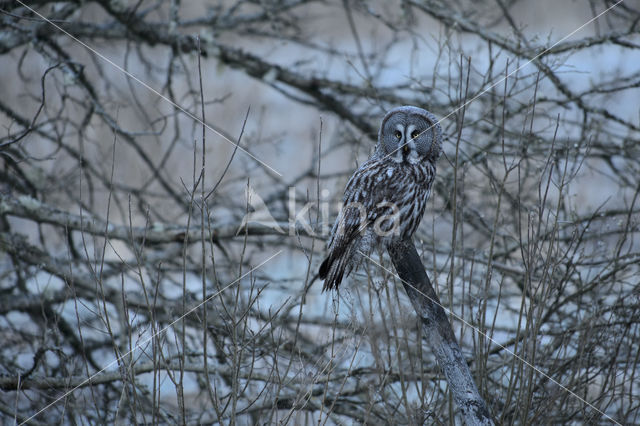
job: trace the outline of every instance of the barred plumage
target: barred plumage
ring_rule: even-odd
[[[343,279],[363,259],[363,253],[367,255],[380,244],[388,244],[398,239],[410,238],[418,227],[424,212],[436,170],[435,164],[441,153],[442,132],[436,118],[430,112],[416,107],[405,106],[396,108],[387,113],[382,121],[375,153],[353,175],[347,183],[343,200],[343,206],[333,227],[328,246],[328,253],[319,270],[319,277],[325,280],[323,290],[337,288]]]

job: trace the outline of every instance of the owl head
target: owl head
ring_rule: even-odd
[[[401,106],[390,110],[383,118],[379,133],[375,156],[379,158],[387,157],[396,162],[407,162],[415,164],[425,161],[436,162],[442,152],[442,130],[436,117],[431,113],[423,109],[412,106]]]

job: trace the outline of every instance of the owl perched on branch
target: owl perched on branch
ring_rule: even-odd
[[[375,152],[350,178],[345,189],[342,208],[333,227],[328,245],[328,253],[319,270],[319,277],[325,280],[323,291],[337,288],[345,276],[363,260],[363,254],[369,255],[374,248],[411,237],[421,221],[436,171],[436,162],[442,151],[442,130],[435,116],[426,110],[411,106],[400,106],[389,111],[382,120]]]

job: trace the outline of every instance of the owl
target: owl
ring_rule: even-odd
[[[436,163],[442,151],[442,130],[435,116],[426,110],[412,106],[402,106],[393,109],[384,116],[380,127],[376,149],[372,156],[356,170],[347,183],[343,199],[343,205],[332,229],[327,249],[327,255],[319,269],[319,278],[325,280],[323,290],[337,289],[343,278],[376,248],[386,246],[396,241],[411,238],[422,218],[436,171]]]

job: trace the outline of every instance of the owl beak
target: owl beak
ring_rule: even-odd
[[[409,145],[407,144],[406,143],[403,147],[404,154],[405,152],[406,154],[409,150]]]

